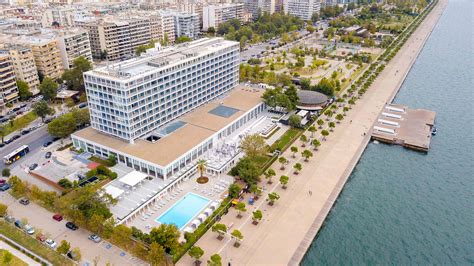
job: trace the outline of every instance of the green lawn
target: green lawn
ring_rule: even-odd
[[[295,128],[291,128],[285,132],[271,147],[270,150],[272,152],[278,149],[278,150],[282,151],[286,149],[299,135],[304,130]]]
[[[9,224],[3,220],[0,220],[0,233],[4,235],[33,252],[39,256],[50,262],[54,265],[74,265],[71,261],[61,255],[48,247],[37,240],[27,235],[14,227],[13,225]]]
[[[13,255],[12,256],[10,261],[9,262],[5,262],[5,257],[4,257],[9,251],[2,249],[0,249],[0,263],[2,263],[2,265],[17,266],[27,266],[29,265],[17,257]]]
[[[13,123],[8,123],[10,122],[5,123],[5,132],[4,134],[5,136],[15,131],[22,129],[26,127],[33,121],[39,117],[35,114],[35,113],[31,111],[22,116],[17,118],[13,120]]]

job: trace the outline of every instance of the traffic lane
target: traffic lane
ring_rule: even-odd
[[[62,240],[66,240],[71,243],[71,249],[78,246],[84,261],[93,262],[96,257],[102,262],[99,264],[103,265],[109,262],[114,265],[131,265],[127,259],[127,258],[119,256],[121,249],[112,245],[110,249],[103,248],[99,247],[100,243],[95,243],[88,239],[90,232],[81,228],[75,231],[68,229],[65,225],[67,222],[66,218],[59,222],[51,218],[55,214],[32,202],[28,205],[22,205],[7,192],[1,192],[0,200],[2,203],[7,205],[9,214],[18,219],[26,218],[29,224],[34,227],[37,231],[39,230],[49,238],[53,239],[59,245]]]
[[[6,167],[3,161],[3,157],[23,145],[29,145],[30,151],[23,159],[29,158],[35,153],[40,150],[45,142],[53,138],[48,134],[46,125],[42,127],[26,135],[22,135],[20,138],[5,146],[0,149],[0,158],[1,156],[0,168]],[[14,166],[20,162],[15,162],[7,167],[16,167]]]

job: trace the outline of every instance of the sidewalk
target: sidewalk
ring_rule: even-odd
[[[16,257],[20,259],[29,265],[40,266],[41,264],[35,261],[21,252],[14,248],[9,245],[1,240],[0,241],[0,249],[8,250],[11,253]]]

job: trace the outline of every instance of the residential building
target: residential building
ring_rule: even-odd
[[[32,50],[31,48],[26,46],[14,44],[4,46],[4,50],[9,52],[9,56],[12,62],[14,71],[16,76],[16,80],[21,80],[27,83],[31,92],[36,95],[39,91],[39,84],[40,84],[37,70]]]
[[[12,43],[16,43],[28,46],[32,50],[36,66],[39,73],[45,77],[49,77],[53,79],[60,78],[64,70],[59,49],[57,40],[54,38],[49,38],[41,36],[21,36],[12,41]]]
[[[42,16],[41,22],[43,27],[50,27],[55,25],[63,27],[70,27],[74,26],[74,18],[76,14],[76,10],[74,8],[68,7],[57,6],[55,7],[49,8],[43,11]]]
[[[57,40],[62,62],[64,69],[69,69],[73,67],[73,63],[75,59],[81,56],[92,62],[92,55],[88,32],[86,30],[78,28],[71,28],[66,30],[58,30],[54,31],[55,37]]]
[[[242,22],[244,13],[244,4],[240,3],[235,4],[228,4],[210,5],[203,7],[203,31],[207,31],[210,26],[217,30],[220,24],[227,21],[232,19],[236,19]]]
[[[193,14],[197,14],[199,19],[199,28],[202,28],[203,24],[203,9],[206,4],[205,4],[198,2],[188,2],[184,3],[178,3],[178,10],[182,12]]]
[[[9,56],[9,52],[5,50],[0,50],[0,108],[4,108],[7,103],[13,102],[17,101],[19,97],[18,93],[18,89],[16,85],[16,78],[12,62]]]
[[[76,20],[77,25],[88,30],[92,53],[93,57],[111,60],[122,60],[130,58],[134,56],[136,47],[146,44],[151,40],[150,18],[133,17],[125,18],[105,17],[100,19],[84,20]]]
[[[172,14],[174,18],[175,34],[176,37],[186,36],[192,39],[196,39],[200,32],[200,28],[198,15],[193,13],[186,13],[175,11],[165,10],[167,11],[159,11],[162,13],[168,13]]]
[[[320,10],[321,4],[320,0],[284,0],[284,12],[287,14],[295,16],[307,21],[311,20],[313,13],[315,13],[319,14]]]
[[[267,13],[272,14],[276,12],[276,5],[278,0],[244,0],[244,5],[247,12],[251,13],[254,20],[258,18],[258,16],[262,13]]]

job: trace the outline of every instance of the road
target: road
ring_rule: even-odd
[[[65,227],[66,220],[59,222],[52,219],[53,213],[50,212],[33,202],[26,206],[22,205],[7,192],[0,192],[0,202],[7,205],[9,214],[18,219],[26,218],[29,224],[34,227],[37,232],[41,232],[59,244],[63,239],[71,243],[71,249],[75,247],[79,247],[82,257],[81,265],[93,265],[96,260],[100,266],[109,263],[113,265],[143,265],[143,262],[135,258],[133,258],[127,253],[115,246],[111,245],[105,241],[98,243],[94,243],[88,239],[90,232],[81,228],[75,231],[70,230]]]

